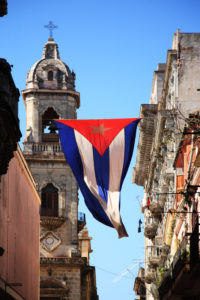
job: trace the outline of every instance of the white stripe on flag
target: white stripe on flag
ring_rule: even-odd
[[[82,135],[78,132],[79,131],[74,130],[76,140],[79,151],[80,154],[83,167],[84,176],[84,180],[89,189],[92,193],[99,201],[104,210],[106,211],[107,207],[107,205],[105,201],[99,196],[98,192],[98,188],[96,180],[95,170],[94,167],[93,148],[92,144]]]
[[[126,230],[125,229],[121,221],[120,212],[119,210],[120,184],[124,161],[125,146],[125,142],[124,129],[120,131],[120,132],[115,138],[112,142],[109,147],[109,171],[110,169],[109,184],[108,199],[107,208],[108,212],[111,217],[111,221],[114,226],[117,230],[119,234],[119,237],[126,236],[127,236]]]

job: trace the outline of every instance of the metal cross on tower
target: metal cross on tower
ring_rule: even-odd
[[[45,28],[49,29],[50,33],[50,38],[54,37],[53,36],[53,30],[59,27],[55,25],[54,25],[52,21],[49,21],[49,24],[44,26]]]

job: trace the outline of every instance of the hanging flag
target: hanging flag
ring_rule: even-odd
[[[70,166],[77,181],[84,198],[87,206],[90,211],[97,220],[108,226],[115,227],[118,232],[119,238],[123,237],[128,235],[120,217],[120,191],[131,160],[134,144],[137,125],[141,118],[132,118],[130,119],[113,119],[91,120],[55,120],[58,128],[62,147],[67,162]]]

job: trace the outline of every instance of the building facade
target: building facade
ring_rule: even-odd
[[[40,264],[39,257],[39,230],[40,218],[39,214],[40,200],[39,196],[36,190],[35,184],[29,168],[18,145],[18,147],[9,164],[7,173],[1,176],[0,185],[0,244],[1,248],[0,259],[0,299],[17,300],[27,299],[25,300],[39,299],[39,268]]]
[[[94,268],[89,266],[90,239],[85,226],[85,215],[78,215],[78,186],[70,168],[65,159],[53,119],[76,119],[77,115],[76,111],[80,105],[80,95],[75,89],[75,73],[70,71],[69,67],[60,59],[59,54],[58,47],[53,38],[49,38],[44,47],[42,59],[35,63],[27,75],[26,88],[22,93],[26,109],[26,136],[24,140],[24,155],[30,167],[32,173],[37,185],[37,190],[41,197],[40,222],[40,299],[64,300],[97,299],[95,277],[95,272]]]
[[[198,146],[200,101],[199,85],[200,67],[200,33],[182,33],[178,30],[173,37],[172,49],[168,51],[166,64],[158,64],[158,70],[154,72],[150,103],[141,105],[140,115],[143,119],[139,125],[140,132],[136,165],[133,172],[133,182],[144,187],[144,197],[141,208],[144,215],[145,259],[145,273],[143,278],[145,282],[146,292],[146,299],[171,299],[175,300],[184,299],[199,299],[200,291],[198,285],[200,279],[199,264],[199,192]]]
[[[18,109],[19,92],[14,83],[11,73],[11,66],[7,63],[5,59],[0,59],[0,299],[15,300],[28,299],[26,300],[38,299],[39,293],[39,232],[39,226],[40,218],[39,214],[40,200],[39,196],[36,190],[35,183],[29,168],[17,143],[21,137],[21,133],[19,128]]]

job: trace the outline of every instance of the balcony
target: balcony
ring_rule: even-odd
[[[43,227],[48,227],[50,230],[61,226],[65,221],[66,219],[64,217],[60,217],[46,216],[41,216],[40,219],[40,225],[45,226]]]
[[[150,204],[149,208],[152,214],[152,215],[157,216],[158,216],[162,213],[164,205],[164,200],[165,198],[161,195],[156,195],[156,197],[153,197]]]
[[[35,156],[43,154],[44,155],[53,155],[51,154],[61,157],[59,156],[64,156],[61,145],[60,143],[56,143],[50,142],[49,143],[45,142],[46,143],[38,142],[39,143],[33,142],[24,142],[24,152],[23,152],[27,159],[28,159],[30,154],[32,158],[33,153]]]
[[[61,226],[66,220],[66,218],[59,216],[58,212],[58,208],[56,207],[52,208],[46,207],[41,207],[40,210],[40,225],[47,227],[50,229],[53,229]]]
[[[158,228],[159,219],[155,217],[147,217],[145,218],[144,229],[144,236],[149,238],[151,238],[149,239],[154,238],[155,234],[156,236],[157,226]]]
[[[163,263],[165,260],[168,254],[169,248],[168,246],[163,245],[161,246],[148,246],[147,248],[147,252],[150,265],[153,267],[157,266]]]
[[[155,279],[156,273],[155,269],[149,266],[148,265],[145,269],[145,281],[147,284],[151,284],[154,279]]]

